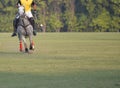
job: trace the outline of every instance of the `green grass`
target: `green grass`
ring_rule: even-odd
[[[0,36],[0,88],[120,88],[120,33],[39,33],[35,38],[34,36],[35,46],[35,50],[32,54],[28,54],[19,52],[19,45],[18,38],[16,37],[12,38],[10,33],[1,33]]]

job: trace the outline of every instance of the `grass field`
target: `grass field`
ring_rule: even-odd
[[[35,38],[34,36],[35,46],[35,50],[32,54],[28,54],[19,52],[19,43],[17,37],[12,38],[10,37],[11,33],[0,33],[0,88],[120,88],[120,33],[39,33]]]

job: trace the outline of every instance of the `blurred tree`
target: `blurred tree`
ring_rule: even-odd
[[[36,22],[38,30],[39,31],[42,23],[43,30],[41,31],[46,32],[46,31],[53,32],[51,31],[57,32],[61,31],[62,32],[82,32],[91,31],[89,32],[98,31],[120,31],[120,0],[35,0],[35,1],[37,4],[37,14],[35,17]],[[0,0],[0,23],[1,23],[0,27],[0,31],[11,31],[13,30],[12,25],[13,18],[14,18],[17,11],[17,9],[15,6],[15,5],[17,1],[15,0]]]

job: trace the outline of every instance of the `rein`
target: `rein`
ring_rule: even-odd
[[[20,21],[20,18],[23,24],[22,24],[19,22],[18,26],[19,25],[25,28],[26,30],[26,27],[30,25],[31,25],[29,21],[28,17],[27,17],[24,15],[23,15],[19,17],[19,21]],[[26,25],[25,21],[24,20],[24,19],[28,21],[28,24]]]
[[[26,36],[28,36],[27,31],[27,29],[26,28],[30,25],[32,24],[30,23],[28,17],[24,14],[20,16],[19,19],[18,26],[22,26],[26,33],[25,37]]]

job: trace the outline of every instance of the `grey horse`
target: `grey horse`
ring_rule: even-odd
[[[25,15],[24,8],[25,7],[21,6],[18,8],[19,20],[17,30],[19,41],[20,45],[19,43],[19,48],[22,53],[23,49],[23,45],[21,44],[24,44],[25,52],[29,53],[29,49],[32,50],[34,50],[33,34],[33,28],[29,21],[28,17]],[[29,38],[30,46],[28,50],[28,48],[26,40],[27,36]]]

